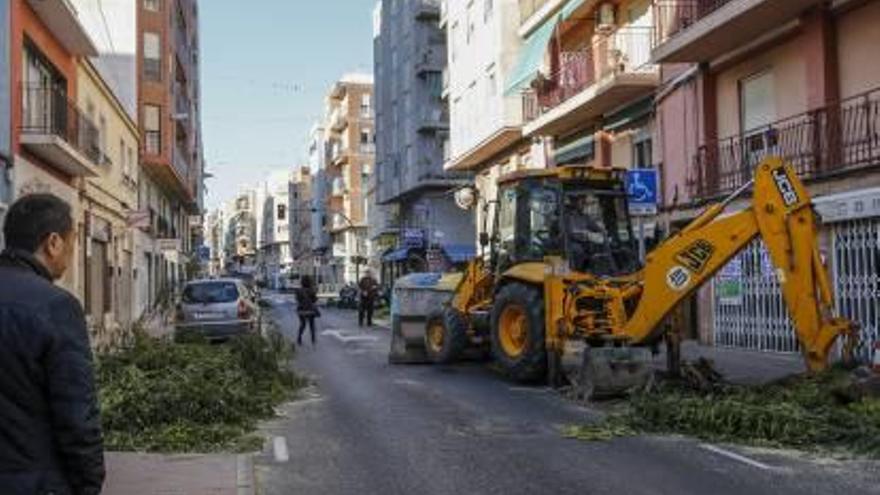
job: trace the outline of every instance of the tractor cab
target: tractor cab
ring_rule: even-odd
[[[501,179],[499,187],[493,251],[496,270],[501,273],[517,263],[543,261],[548,256],[558,256],[567,260],[572,270],[601,277],[628,274],[640,269],[637,242],[634,236],[628,212],[622,171],[615,169],[598,169],[591,167],[561,167],[556,169],[517,172]]]

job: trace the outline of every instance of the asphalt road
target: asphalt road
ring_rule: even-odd
[[[302,399],[284,407],[284,417],[267,424],[265,430],[275,440],[257,460],[257,476],[260,492],[269,495],[310,494],[610,494],[627,495],[650,494],[843,494],[880,493],[880,465],[871,462],[807,459],[799,455],[704,444],[692,439],[673,437],[636,437],[603,442],[584,442],[566,439],[559,432],[565,425],[581,423],[598,417],[598,412],[567,401],[550,389],[518,387],[478,364],[447,366],[394,366],[388,364],[389,331],[382,329],[359,331],[354,312],[327,310],[320,321],[318,347],[305,346],[297,353],[296,368],[312,377],[316,386]],[[293,304],[278,296],[272,314],[281,330],[291,339],[296,326]]]

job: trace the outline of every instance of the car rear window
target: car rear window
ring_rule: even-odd
[[[183,291],[182,298],[185,303],[195,303],[199,304],[214,303],[225,303],[237,301],[239,294],[238,289],[235,283],[229,282],[211,282],[207,283],[189,284]]]

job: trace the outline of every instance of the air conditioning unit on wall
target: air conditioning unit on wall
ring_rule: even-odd
[[[599,7],[597,11],[597,29],[603,31],[609,31],[614,29],[616,25],[616,8],[614,4],[610,2],[604,2]]]

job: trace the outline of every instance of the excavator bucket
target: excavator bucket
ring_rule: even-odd
[[[572,352],[564,365],[569,382],[574,386],[577,396],[584,400],[618,397],[643,389],[649,385],[653,377],[652,355],[650,349],[639,347],[611,347],[593,348],[585,346],[578,351]]]

